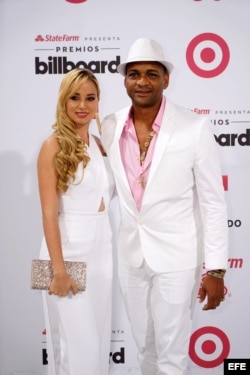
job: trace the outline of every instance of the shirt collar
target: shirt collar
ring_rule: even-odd
[[[159,132],[162,121],[165,108],[166,104],[166,99],[164,95],[163,94],[161,105],[154,122],[152,127],[154,131],[158,133]],[[132,106],[131,106],[129,111],[128,116],[125,123],[124,130],[125,131],[127,132],[133,126],[132,115]]]

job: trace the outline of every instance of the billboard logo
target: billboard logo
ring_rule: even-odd
[[[42,61],[39,57],[35,57],[35,74],[65,74],[75,68],[85,68],[89,69],[94,73],[105,73],[108,71],[111,73],[117,73],[117,67],[120,63],[120,56],[116,56],[116,59],[109,61],[105,60],[97,61],[95,60],[87,62],[82,60],[75,62],[68,60],[66,56],[49,56],[47,61]]]
[[[42,349],[42,364],[44,365],[48,365],[48,358],[47,351],[44,347],[44,349]]]
[[[226,68],[229,62],[230,57],[230,53],[229,48],[227,44],[223,38],[216,34],[212,33],[202,33],[193,38],[189,44],[186,51],[186,60],[189,67],[193,73],[203,78],[212,78],[217,76],[221,74]]]
[[[110,352],[110,359],[112,359],[113,363],[117,364],[124,363],[125,363],[125,349],[126,348],[122,347],[121,346],[120,351],[114,352]]]
[[[247,130],[243,133],[223,133],[217,136],[218,135],[215,135],[215,139],[217,143],[221,146],[237,146],[235,145],[244,146],[250,146],[250,129],[245,129]]]

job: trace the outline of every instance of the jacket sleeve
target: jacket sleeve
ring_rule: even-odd
[[[196,144],[196,148],[194,166],[193,170],[203,226],[204,236],[205,265],[207,269],[214,269],[227,268],[228,258],[228,228],[227,211],[222,180],[222,176],[218,154],[217,145],[212,131],[210,121],[203,119],[198,125]]]

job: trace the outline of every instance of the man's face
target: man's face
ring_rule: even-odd
[[[131,98],[133,105],[141,107],[151,107],[161,102],[163,90],[167,88],[169,81],[169,74],[165,72],[164,67],[160,63],[150,62],[137,62],[133,63],[129,63],[127,66],[127,70],[124,82],[127,92],[128,96]]]

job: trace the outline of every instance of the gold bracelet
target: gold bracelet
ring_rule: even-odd
[[[218,278],[224,278],[224,276],[226,272],[226,270],[224,269],[218,269],[216,270],[211,270],[207,271],[207,275],[208,275]]]

